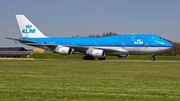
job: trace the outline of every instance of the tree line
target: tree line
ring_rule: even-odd
[[[180,54],[180,43],[178,42],[174,42],[170,40],[166,40],[173,44],[173,48],[165,52],[157,54],[163,56],[178,56],[179,58]]]
[[[173,44],[173,48],[165,52],[157,54],[163,56],[178,56],[179,58],[180,54],[180,42],[174,42],[170,40],[166,39],[164,40],[166,40]],[[84,36],[87,37],[92,37],[90,38],[95,37],[101,37],[108,36],[117,35],[117,33],[111,31],[109,32],[105,32],[101,35],[97,34],[91,34],[88,36]],[[71,37],[81,37],[78,35],[74,36]]]
[[[110,36],[117,35],[117,33],[111,31],[109,32],[105,32],[101,35],[97,34],[90,34],[89,36],[85,36],[85,37],[89,37],[91,38],[95,37],[93,38],[98,37]],[[80,37],[80,35],[75,35],[77,36],[72,36],[73,38],[78,37]]]

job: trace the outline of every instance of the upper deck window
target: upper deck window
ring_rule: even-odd
[[[135,39],[147,39],[144,37],[135,37]]]
[[[126,37],[119,37],[119,39],[124,40],[130,40],[132,38]]]
[[[164,39],[162,37],[158,36],[155,37],[158,39]]]

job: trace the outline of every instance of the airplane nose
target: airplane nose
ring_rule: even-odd
[[[174,45],[169,42],[166,42],[166,47],[160,47],[161,52],[162,51],[165,51],[170,50],[173,46]]]
[[[166,42],[168,43],[167,46],[171,48],[173,47],[173,44],[169,43],[171,42]]]
[[[173,46],[173,44],[167,41],[163,41],[165,42],[163,43],[165,46],[166,47],[161,47],[160,49],[161,51],[165,51],[170,50]]]
[[[165,44],[166,44],[166,47],[161,47],[161,50],[164,51],[170,50],[173,46],[174,45],[169,42],[167,40]]]

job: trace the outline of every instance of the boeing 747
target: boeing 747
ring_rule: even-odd
[[[74,54],[83,54],[85,55],[83,59],[86,60],[95,60],[93,59],[97,58],[100,60],[105,60],[106,55],[111,55],[120,57],[122,56],[126,56],[133,54],[138,54],[136,55],[145,54],[151,54],[152,56],[151,60],[154,61],[157,59],[155,57],[157,53],[158,53],[166,51],[172,48],[173,46],[171,43],[162,38],[156,34],[120,34],[112,36],[107,36],[95,38],[90,38],[82,37],[78,38],[66,37],[50,37],[46,36],[32,23],[23,15],[16,15],[16,18],[22,35],[23,36],[18,39],[12,38],[7,38],[12,40],[17,41],[26,45],[37,47],[44,49],[49,50],[56,53],[63,54],[69,54],[67,55]]]

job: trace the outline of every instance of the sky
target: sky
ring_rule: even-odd
[[[7,37],[17,38],[21,37],[20,31],[15,17],[16,14],[23,14],[42,32],[47,36],[58,37],[69,37],[79,35],[83,37],[92,34],[97,34],[101,35],[105,32],[110,32],[110,31],[114,32],[118,34],[135,33],[149,34],[150,33],[157,34],[162,37],[171,40],[175,42],[180,42],[180,0],[1,0],[0,5],[0,47],[26,47],[25,45],[21,44],[14,43],[13,41],[5,39]]]

